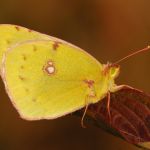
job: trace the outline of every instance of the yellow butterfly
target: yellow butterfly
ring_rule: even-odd
[[[2,64],[2,76],[5,84],[6,90],[11,100],[15,107],[18,111],[22,118],[29,120],[49,119],[53,119],[62,116],[80,109],[91,104],[96,103],[104,98],[108,93],[108,98],[110,92],[114,92],[122,88],[122,85],[118,86],[113,82],[118,75],[120,69],[118,65],[110,64],[102,64],[89,54],[83,50],[71,44],[59,39],[52,37],[24,28],[18,26],[10,25],[0,25],[0,46],[2,50],[0,50],[1,58],[4,53]]]

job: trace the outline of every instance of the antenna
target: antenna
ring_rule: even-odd
[[[150,46],[147,46],[146,48],[136,51],[126,56],[112,64],[115,65],[116,65],[121,62],[129,58],[142,52],[146,52],[146,51],[150,50]]]

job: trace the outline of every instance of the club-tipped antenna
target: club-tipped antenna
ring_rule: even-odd
[[[117,65],[121,62],[137,54],[148,51],[149,49],[150,51],[150,46],[147,46],[147,47],[140,50],[134,52],[126,56],[119,60],[114,63],[113,64],[113,65]]]

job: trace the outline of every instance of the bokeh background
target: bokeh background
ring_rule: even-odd
[[[113,62],[133,51],[143,48],[150,44],[150,0],[41,0],[0,0],[0,23],[4,24],[5,23],[15,24],[23,26],[54,36],[61,38],[74,44],[86,50],[99,60],[100,62],[105,63],[108,61]],[[80,119],[70,115],[54,120],[28,122],[20,119],[16,111],[13,107],[8,97],[5,92],[3,84],[1,80],[0,87],[0,150],[81,150],[111,150],[135,150],[139,149],[101,130],[86,123],[87,128],[83,130],[80,124]],[[132,58],[122,63],[121,64],[121,73],[117,81],[118,84],[124,83],[143,90],[150,93],[150,52],[147,52]]]

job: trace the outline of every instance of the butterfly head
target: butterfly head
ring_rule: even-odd
[[[116,64],[113,64],[108,62],[107,64],[104,64],[103,69],[103,74],[106,79],[107,79],[108,83],[108,88],[110,92],[113,92],[114,90],[115,85],[116,87],[115,82],[114,80],[118,77],[118,76],[120,72],[120,66]]]

